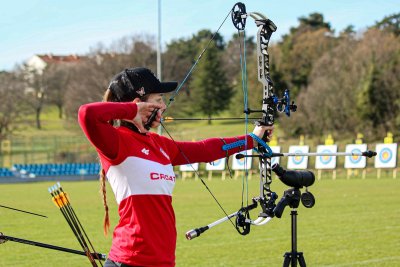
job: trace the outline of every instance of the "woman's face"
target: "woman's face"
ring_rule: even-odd
[[[166,106],[163,98],[163,94],[157,93],[153,94],[149,94],[146,102],[161,104],[162,106],[161,110],[160,108],[161,114],[166,108]]]

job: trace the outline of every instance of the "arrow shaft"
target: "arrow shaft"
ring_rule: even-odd
[[[45,248],[70,253],[84,256],[88,256],[86,252],[62,247],[34,241],[4,235],[0,234],[0,240],[16,242],[24,244],[29,245]],[[96,253],[91,253],[92,257],[99,260],[106,260],[107,256],[106,254]]]
[[[0,205],[0,207],[12,210],[21,212],[37,216],[44,217],[44,218],[48,218],[47,216],[35,213],[22,210],[14,208],[8,207],[9,206]]]
[[[307,153],[296,152],[292,153],[273,153],[272,157],[292,156],[363,156],[363,154],[362,153],[350,152],[326,152],[322,153],[314,152]]]

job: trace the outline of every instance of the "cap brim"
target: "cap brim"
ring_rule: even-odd
[[[173,91],[177,88],[178,84],[178,82],[161,82],[160,84],[160,88],[158,89],[160,89],[158,93],[168,93]]]

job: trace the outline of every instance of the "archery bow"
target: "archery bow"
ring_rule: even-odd
[[[245,5],[239,2],[235,4],[231,11],[232,22],[239,33],[245,30],[246,20],[249,16],[254,19],[258,28],[257,39],[258,81],[263,84],[262,101],[261,111],[247,108],[246,84],[247,80],[246,73],[246,65],[245,54],[241,57],[243,90],[245,95],[244,112],[246,117],[252,113],[261,113],[263,117],[256,122],[257,125],[272,126],[274,123],[275,111],[284,112],[289,117],[291,111],[296,111],[296,104],[290,102],[289,90],[285,90],[283,98],[279,99],[273,92],[273,83],[270,75],[268,46],[272,34],[277,28],[273,22],[263,15],[257,12],[247,13]],[[270,186],[272,181],[271,160],[272,151],[265,142],[266,136],[260,139],[252,135],[258,142],[257,152],[258,152],[260,175],[260,195],[252,199],[252,204],[243,205],[243,193],[242,196],[242,206],[238,211],[206,226],[191,230],[186,233],[186,238],[190,240],[198,236],[203,232],[218,224],[234,217],[236,217],[235,229],[242,235],[247,235],[250,231],[250,225],[264,225],[274,216],[273,211],[275,207],[276,193],[271,191]],[[249,211],[257,207],[259,202],[262,210],[257,219],[253,221],[250,218]],[[246,158],[246,155],[240,156]],[[247,179],[247,173],[244,179]]]
[[[272,33],[276,31],[277,27],[272,21],[260,13],[256,12],[247,13],[244,3],[237,2],[233,7],[229,13],[205,47],[179,86],[172,95],[167,105],[168,108],[194,69],[227,18],[230,14],[233,23],[239,34],[244,33],[247,17],[253,18],[258,28],[257,37],[257,48],[258,80],[263,85],[262,98],[262,106],[260,110],[251,109],[247,107],[247,83],[245,49],[245,38],[243,37],[243,51],[240,46],[242,77],[242,84],[244,95],[244,106],[245,120],[247,124],[249,114],[261,112],[262,116],[255,125],[270,126],[274,125],[275,115],[276,112],[284,113],[289,117],[291,112],[295,112],[297,107],[290,99],[289,89],[285,90],[282,98],[278,98],[274,93],[273,83],[270,74],[268,47]],[[165,127],[164,123],[161,123],[165,131],[174,142],[183,156],[224,213],[225,217],[205,226],[191,230],[186,233],[186,238],[190,240],[198,236],[205,231],[225,221],[229,220],[236,229],[242,235],[249,234],[251,225],[264,225],[274,217],[276,205],[277,194],[271,190],[270,186],[272,182],[272,173],[271,158],[281,156],[296,156],[300,154],[278,153],[274,153],[265,142],[267,138],[265,136],[261,139],[254,135],[249,135],[258,142],[257,150],[258,154],[255,156],[243,154],[239,154],[236,158],[259,157],[260,181],[260,196],[252,198],[252,204],[243,205],[243,191],[242,194],[242,204],[240,209],[236,212],[229,214],[225,211],[214,195]],[[309,153],[310,156],[325,156],[340,155],[347,156],[356,154],[352,154],[340,152],[335,154],[329,153]],[[250,219],[249,211],[256,208],[260,203],[261,211],[255,220]],[[368,151],[356,155],[369,157],[376,156],[376,152]],[[243,179],[247,181],[247,171]],[[235,223],[230,219],[236,217]]]
[[[233,23],[239,33],[244,32],[247,16],[254,18],[259,29],[257,36],[258,62],[259,67],[258,72],[259,81],[263,84],[263,97],[261,110],[253,110],[247,108],[247,88],[246,66],[245,51],[242,56],[242,47],[240,47],[241,53],[242,84],[244,93],[245,119],[247,124],[249,114],[254,113],[262,113],[262,117],[256,124],[263,125],[272,126],[274,122],[274,111],[284,112],[289,116],[291,111],[295,111],[296,107],[294,103],[290,104],[290,99],[288,90],[286,90],[283,98],[279,99],[273,92],[273,85],[269,70],[269,56],[267,51],[270,38],[276,27],[273,22],[261,14],[256,12],[247,14],[245,5],[242,3],[236,3],[226,17],[200,54],[195,62],[188,72],[183,80],[170,98],[166,108],[168,109],[176,96],[189,77],[223,24],[230,15]],[[270,168],[271,164],[271,159],[264,156],[271,155],[272,151],[263,140],[258,140],[260,144],[257,149],[261,156],[260,161],[261,185],[259,198],[254,198],[252,204],[244,206],[243,201],[243,191],[242,194],[242,206],[239,211],[229,215],[223,208],[217,199],[211,191],[175,141],[163,123],[161,123],[165,131],[169,136],[173,140],[180,152],[194,171],[226,216],[221,221],[230,220],[232,224],[240,234],[244,235],[249,233],[250,229],[249,224],[262,225],[268,221],[274,207],[274,202],[276,198],[276,194],[269,189],[269,185],[272,181]],[[249,214],[249,210],[253,209],[257,206],[257,202],[261,204],[263,210],[258,219],[254,221],[250,221]],[[201,234],[197,229],[187,232],[187,238],[190,239]],[[231,217],[236,217],[236,224],[231,221]],[[201,228],[203,233],[206,229]],[[245,178],[247,181],[247,173]],[[246,45],[243,45],[244,50]]]

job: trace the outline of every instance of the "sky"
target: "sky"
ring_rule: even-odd
[[[0,70],[12,70],[16,64],[21,64],[35,54],[50,54],[59,55],[74,54],[81,55],[87,53],[101,42],[107,46],[124,37],[143,34],[157,36],[158,30],[158,3],[161,2],[161,42],[163,47],[172,40],[182,38],[188,38],[202,29],[217,30],[219,26],[230,10],[237,1],[223,0],[63,0],[1,0],[0,19]],[[290,27],[297,26],[299,17],[305,17],[314,12],[322,13],[325,19],[337,33],[352,24],[356,31],[360,31],[380,20],[387,15],[391,15],[400,11],[400,0],[246,0],[241,0],[246,6],[247,12],[259,12],[267,16],[277,25],[278,29],[270,40],[278,40],[282,35],[289,32]],[[228,40],[237,31],[233,26],[229,17],[219,32]],[[248,19],[246,30],[246,35],[256,35],[256,26],[252,20]]]

